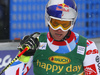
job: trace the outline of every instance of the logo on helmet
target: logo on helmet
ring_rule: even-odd
[[[61,11],[69,12],[69,6],[63,3],[64,4],[58,4],[58,7],[57,5],[56,10]]]

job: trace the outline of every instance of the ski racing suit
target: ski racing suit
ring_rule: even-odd
[[[71,31],[70,37],[65,39],[64,41],[56,41],[51,37],[49,32],[47,33],[41,33],[40,37],[39,35],[39,39],[40,45],[38,51],[37,49],[34,55],[30,57],[29,62],[25,63],[18,60],[11,65],[5,72],[5,75],[26,75],[30,68],[32,63],[33,63],[33,69],[34,75],[100,75],[100,68],[99,63],[100,65],[99,53],[97,48],[94,42],[87,39],[76,33]],[[27,58],[27,56],[23,57],[26,58]]]

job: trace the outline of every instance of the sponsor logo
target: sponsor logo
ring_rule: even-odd
[[[49,71],[53,72],[60,73],[64,70],[68,73],[73,72],[74,73],[75,72],[79,73],[82,68],[82,65],[77,65],[69,64],[68,66],[64,65],[66,66],[62,66],[58,64],[50,64],[49,62],[49,64],[45,62],[42,62],[39,60],[38,59],[36,63],[38,68],[39,66],[41,69],[45,69],[45,71],[47,71],[51,72]]]
[[[78,46],[77,49],[77,53],[83,55],[84,55],[85,49],[86,48],[82,46]]]
[[[95,64],[87,66],[84,67],[85,75],[97,75],[97,73],[96,69]]]
[[[99,64],[97,64],[99,72],[100,74],[100,57],[98,56],[96,56],[96,62]]]
[[[67,64],[71,62],[72,61],[68,58],[63,56],[53,56],[49,57],[49,60],[54,63],[59,64]]]
[[[56,10],[61,11],[69,12],[69,6],[67,6],[67,5],[63,3],[64,4],[58,4],[58,7],[57,5]]]
[[[46,49],[47,43],[42,43],[44,42],[40,43],[40,45],[39,49],[44,50]]]
[[[0,59],[0,68],[7,66],[11,61],[12,59],[10,55],[6,55],[3,59],[1,57]]]
[[[94,54],[98,54],[99,53],[97,49],[93,49],[95,50],[88,50],[86,53],[86,55]]]

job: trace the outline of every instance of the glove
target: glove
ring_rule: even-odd
[[[39,46],[39,42],[37,38],[38,36],[39,38],[40,34],[39,32],[36,32],[32,34],[29,36],[29,35],[22,37],[24,38],[20,41],[20,45],[16,48],[18,48],[18,50],[23,51],[21,50],[25,49],[26,46],[30,47],[28,48],[30,49],[23,54],[23,55],[27,56],[31,56],[34,55],[35,51],[37,50]]]

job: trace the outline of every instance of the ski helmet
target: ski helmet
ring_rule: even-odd
[[[77,8],[76,4],[74,0],[49,0],[49,1],[46,6],[45,13],[45,21],[46,25],[48,25],[55,30],[60,29],[62,29],[64,31],[72,30],[77,17]],[[64,30],[64,27],[63,29],[61,25],[60,25],[56,28],[52,27],[51,22],[50,24],[51,19],[54,19],[62,21],[71,21],[71,25],[68,27],[66,27],[68,28]]]

